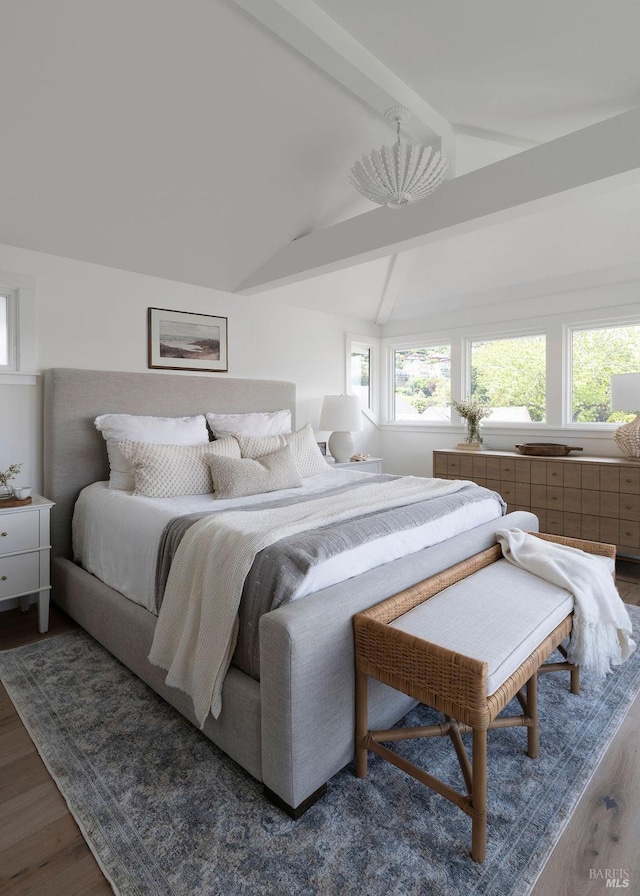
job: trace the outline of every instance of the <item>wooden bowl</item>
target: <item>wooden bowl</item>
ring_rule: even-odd
[[[515,446],[522,455],[553,457],[558,456],[566,456],[572,451],[582,451],[583,447],[570,446],[562,444],[552,443],[528,443],[524,444],[519,444]]]

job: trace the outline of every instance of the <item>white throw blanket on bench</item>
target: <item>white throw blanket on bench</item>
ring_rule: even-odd
[[[257,553],[282,538],[375,511],[389,509],[456,492],[471,483],[461,480],[450,481],[412,477],[362,486],[355,490],[294,505],[250,512],[236,511],[221,512],[201,520],[190,527],[181,542],[172,563],[149,657],[153,664],[168,670],[166,683],[184,691],[192,697],[196,718],[202,728],[210,710],[216,719],[220,713],[222,687],[237,640],[237,615],[244,582]]]
[[[629,615],[618,593],[609,570],[596,556],[571,547],[546,541],[517,529],[502,529],[496,535],[506,559],[536,575],[569,591],[574,597],[574,614],[573,629],[568,649],[568,660],[600,678],[605,677],[611,670],[611,665],[619,665],[631,655],[636,645],[631,638],[632,628]]]

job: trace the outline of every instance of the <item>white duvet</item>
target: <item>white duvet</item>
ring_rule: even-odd
[[[109,488],[108,482],[97,482],[83,489],[77,501],[73,521],[73,548],[75,561],[106,584],[155,613],[155,575],[158,546],[166,524],[176,516],[209,510],[226,510],[245,505],[273,501],[274,493],[229,500],[216,500],[210,495],[157,499],[134,496],[129,492]],[[431,545],[438,543],[501,515],[500,504],[493,498],[486,499],[460,508],[444,517],[410,531],[390,535],[344,553],[312,568],[295,595],[299,598]],[[303,479],[303,487],[279,492],[277,496],[321,493],[344,483],[376,475],[348,470],[333,470],[329,473]]]

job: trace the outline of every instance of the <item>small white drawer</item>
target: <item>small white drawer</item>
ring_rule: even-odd
[[[40,515],[38,510],[0,514],[0,555],[23,550],[30,550],[38,547],[40,543]]]
[[[30,593],[39,589],[40,585],[40,551],[7,557],[0,557],[0,599],[19,594]]]

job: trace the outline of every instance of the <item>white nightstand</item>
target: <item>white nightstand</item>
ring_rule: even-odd
[[[337,468],[358,470],[362,472],[382,473],[382,466],[383,458],[370,457],[365,461],[360,461],[358,462],[352,461],[340,463],[336,463],[331,459],[327,459],[327,462],[332,466]]]
[[[50,582],[50,510],[54,503],[39,495],[33,495],[31,503],[14,506],[2,506],[8,502],[0,501],[0,602],[19,597],[22,611],[28,610],[29,594],[38,593],[38,612],[39,632],[48,631]]]

